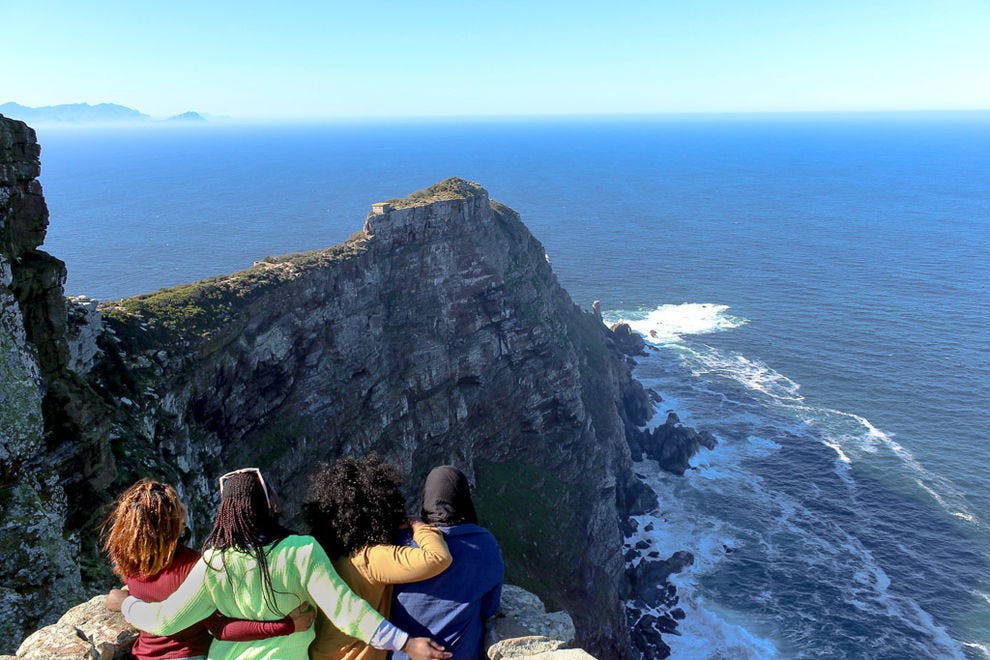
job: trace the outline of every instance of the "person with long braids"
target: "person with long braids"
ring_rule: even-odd
[[[186,522],[186,510],[173,486],[145,479],[134,484],[118,497],[101,528],[103,547],[111,561],[114,572],[124,580],[130,592],[148,601],[160,601],[172,593],[182,582],[201,555],[181,542]],[[173,660],[205,657],[213,638],[239,640],[255,640],[273,636],[286,635],[310,626],[314,617],[297,609],[290,617],[271,622],[239,621],[222,616],[218,612],[170,636],[158,636],[141,631],[130,651],[137,660],[167,659]]]
[[[437,526],[443,534],[454,561],[448,570],[429,580],[395,586],[395,598],[390,617],[399,626],[415,634],[428,635],[444,644],[456,660],[476,660],[485,657],[483,645],[484,622],[496,614],[499,608],[504,572],[504,566],[498,543],[490,532],[479,525],[467,478],[461,471],[451,466],[439,466],[430,472],[425,483],[421,514],[424,521]],[[392,656],[397,660],[409,657],[399,651]],[[406,537],[399,542],[416,542]]]
[[[416,520],[407,520],[399,470],[373,454],[363,459],[341,458],[332,465],[322,465],[313,476],[303,507],[303,515],[313,535],[326,550],[339,574],[353,590],[388,618],[391,606],[393,585],[428,579],[441,573],[450,566],[451,557],[440,530]],[[323,615],[318,615],[316,625],[316,638],[309,650],[310,660],[386,660],[387,652],[372,647],[340,631]],[[407,547],[395,545],[401,528],[409,526],[418,547]]]
[[[217,610],[227,616],[263,620],[273,620],[305,602],[314,603],[341,630],[378,648],[404,652],[417,660],[443,660],[451,656],[440,645],[425,637],[413,638],[390,623],[349,589],[337,574],[320,544],[311,536],[296,535],[279,524],[269,491],[258,468],[248,468],[224,474],[220,479],[221,501],[202,558],[195,564],[185,581],[166,600],[155,603],[141,601],[124,590],[111,590],[107,600],[108,607],[121,610],[126,620],[140,629],[157,634],[171,634]],[[210,645],[209,657],[217,659],[254,659],[305,660],[314,632],[310,629],[286,636],[246,642],[216,640]]]

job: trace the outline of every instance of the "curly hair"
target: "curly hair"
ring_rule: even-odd
[[[122,578],[154,576],[171,564],[186,521],[186,510],[173,486],[148,479],[142,479],[130,487],[117,498],[110,513],[101,525],[100,532],[103,550],[107,553],[111,561],[114,573]]]
[[[303,516],[313,535],[333,559],[348,556],[366,546],[394,543],[401,525],[405,519],[405,500],[401,490],[401,475],[395,466],[384,462],[374,453],[363,459],[341,458],[332,465],[323,464],[311,478],[310,486],[302,508]]]

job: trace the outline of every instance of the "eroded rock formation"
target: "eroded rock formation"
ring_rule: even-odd
[[[49,442],[44,415],[52,399],[47,383],[66,366],[62,361],[64,344],[51,329],[66,317],[63,295],[64,264],[36,248],[43,242],[49,214],[37,178],[40,172],[39,149],[34,131],[24,124],[0,117],[0,557],[0,649],[11,646],[41,623],[58,617],[82,593],[76,536],[66,527],[67,505],[58,467],[63,458]]]
[[[645,420],[632,420],[623,399],[642,400],[625,364],[598,318],[577,308],[556,281],[541,246],[511,209],[490,200],[481,186],[454,179],[376,209],[353,239],[327,250],[264,260],[247,271],[100,306],[62,298],[63,265],[38,250],[48,217],[38,183],[38,149],[32,132],[19,122],[3,121],[3,344],[0,358],[4,376],[3,539],[10,573],[4,583],[6,645],[65,611],[84,583],[94,591],[111,583],[96,547],[95,527],[112,495],[141,475],[175,482],[189,503],[200,535],[213,514],[215,476],[232,467],[260,464],[281,493],[286,516],[291,519],[317,462],[375,450],[404,468],[411,500],[430,466],[452,462],[470,474],[484,521],[502,541],[510,578],[540,595],[551,607],[568,609],[576,621],[579,643],[604,657],[621,655],[628,642],[621,602],[625,587],[619,521],[645,497],[631,474],[625,430]],[[47,593],[54,584],[62,593],[40,605],[34,593]],[[18,584],[26,565],[41,572]]]

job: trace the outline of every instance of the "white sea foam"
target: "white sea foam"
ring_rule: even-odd
[[[727,314],[728,306],[704,303],[664,304],[642,317],[636,313],[623,314],[623,319],[635,330],[644,336],[647,341],[656,344],[664,344],[677,341],[686,335],[696,335],[732,329],[747,323],[746,319]]]
[[[694,470],[688,475],[688,479],[698,478],[707,480],[726,479],[747,479],[757,483],[759,479],[742,469],[742,461],[748,458],[762,458],[780,449],[781,445],[773,441],[750,435],[744,443],[720,442],[712,449],[701,447],[688,463]]]
[[[984,658],[990,659],[990,647],[984,644],[972,642],[968,643],[963,643],[965,647],[972,650],[973,652],[978,653]]]
[[[678,624],[677,635],[668,635],[663,639],[671,647],[672,657],[695,658],[740,658],[756,660],[776,657],[778,653],[773,641],[753,631],[740,613],[724,613],[696,593],[695,576],[712,572],[725,557],[726,548],[737,548],[741,546],[728,524],[714,517],[693,515],[673,501],[672,490],[681,484],[679,478],[661,472],[655,462],[647,460],[635,464],[636,473],[649,475],[645,480],[660,496],[660,508],[655,514],[636,517],[638,528],[625,542],[630,549],[643,540],[651,545],[645,552],[655,551],[664,560],[678,550],[688,550],[695,558],[694,564],[678,574],[670,576],[669,581],[678,589],[679,606],[687,616]],[[716,478],[717,465],[724,461],[727,468],[739,457],[736,449],[718,450],[709,453],[713,464],[704,477],[698,472],[691,473],[693,478]],[[754,437],[752,444],[759,451],[773,451],[773,445]],[[665,613],[654,609],[652,613],[660,615]]]
[[[679,604],[686,614],[685,619],[678,624],[678,635],[664,637],[671,650],[671,657],[712,660],[732,659],[749,660],[760,660],[778,657],[778,650],[772,641],[753,632],[754,622],[736,623],[732,620],[744,621],[738,613],[730,613],[715,607],[701,598],[684,597]]]
[[[846,463],[850,462],[843,450],[864,454],[876,454],[882,450],[888,450],[913,475],[915,483],[945,511],[956,518],[974,524],[980,524],[980,520],[970,509],[966,502],[966,496],[945,479],[925,468],[911,452],[896,441],[893,435],[876,428],[868,419],[852,413],[828,408],[815,408],[808,406],[798,407],[809,416],[807,422],[823,429],[823,442],[837,451]]]
[[[835,451],[839,459],[843,464],[847,465],[851,465],[852,462],[848,455],[845,454],[842,448],[841,444],[826,439],[824,442],[825,445]]]
[[[705,380],[724,379],[742,386],[764,406],[785,416],[800,420],[820,432],[814,436],[836,454],[836,473],[844,480],[851,484],[848,468],[861,456],[876,454],[883,449],[895,456],[914,475],[919,486],[939,504],[947,513],[960,520],[978,525],[983,524],[966,503],[967,497],[947,480],[926,469],[911,452],[896,441],[893,435],[878,428],[865,417],[852,413],[821,406],[810,405],[800,393],[800,385],[762,362],[734,354],[726,354],[709,346],[682,345],[680,349],[680,357],[694,376]],[[685,409],[690,407],[681,401],[679,408]]]
[[[692,370],[696,376],[704,377],[709,376],[721,377],[736,381],[748,389],[784,401],[802,402],[803,398],[799,393],[800,385],[761,362],[757,360],[751,360],[741,355],[727,355],[709,346],[693,349]]]

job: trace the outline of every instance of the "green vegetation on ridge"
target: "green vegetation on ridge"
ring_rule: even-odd
[[[126,324],[130,319],[139,318],[142,322],[184,335],[202,335],[230,322],[235,309],[242,309],[244,301],[250,300],[270,287],[294,279],[310,270],[331,267],[363,251],[367,237],[359,231],[342,244],[321,250],[265,258],[250,268],[233,274],[216,276],[203,280],[103,304],[100,309],[106,317]]]
[[[412,193],[404,198],[391,199],[386,202],[396,209],[407,208],[429,204],[434,202],[468,198],[476,196],[485,190],[479,184],[456,177],[452,177],[421,190]]]

